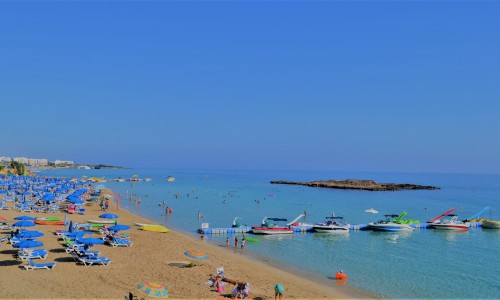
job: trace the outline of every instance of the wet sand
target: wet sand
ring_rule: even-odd
[[[0,266],[1,270],[0,291],[0,299],[123,299],[129,291],[141,298],[148,298],[136,290],[138,284],[144,282],[156,282],[166,285],[170,299],[227,299],[234,288],[233,284],[227,284],[221,296],[207,283],[210,274],[216,273],[217,267],[223,266],[227,277],[231,279],[249,282],[251,294],[249,299],[274,299],[274,283],[281,283],[286,287],[285,299],[353,299],[376,298],[372,296],[348,287],[348,283],[343,285],[333,280],[309,277],[305,274],[294,272],[273,262],[261,261],[219,245],[212,244],[179,232],[160,233],[138,230],[133,222],[152,223],[123,209],[117,210],[116,205],[110,205],[108,212],[119,215],[119,223],[134,226],[128,232],[134,244],[130,247],[120,247],[116,248],[106,245],[94,245],[93,249],[102,250],[102,254],[112,260],[110,266],[85,266],[76,264],[71,256],[65,252],[62,243],[53,232],[57,229],[67,229],[67,226],[55,226],[39,225],[28,229],[42,231],[46,235],[38,239],[50,253],[45,260],[35,260],[39,263],[54,262],[58,263],[53,270],[39,270],[27,271],[19,268],[26,263],[15,259],[12,254],[18,250],[3,242],[0,248]],[[103,213],[97,204],[86,207],[86,215],[67,215],[74,222],[83,223],[87,220],[99,220],[98,216]],[[15,222],[12,218],[22,215],[38,217],[59,217],[64,220],[64,213],[45,214],[41,213],[23,213],[12,210],[0,211],[10,224]],[[183,254],[188,249],[203,251],[209,256],[207,260],[192,259]],[[191,268],[182,268],[169,264],[176,262],[193,263],[197,265]],[[9,230],[2,230],[0,237],[8,234]]]

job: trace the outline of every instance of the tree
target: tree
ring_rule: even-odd
[[[19,162],[14,161],[12,162],[11,163],[11,167],[16,175],[24,175],[25,171],[25,165]]]

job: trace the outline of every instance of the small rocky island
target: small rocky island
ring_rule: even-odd
[[[326,188],[341,189],[355,190],[378,191],[389,191],[412,190],[436,190],[441,188],[433,186],[426,186],[411,184],[380,183],[378,183],[372,180],[360,180],[348,179],[346,180],[322,180],[307,182],[301,182],[285,181],[281,180],[277,181],[271,181],[270,184],[282,184],[301,185],[305,186]]]

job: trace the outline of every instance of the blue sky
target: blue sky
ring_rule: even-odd
[[[23,156],[138,167],[325,170],[500,173],[500,3],[473,1],[326,1],[308,2],[264,1],[250,2],[110,1],[54,2],[0,2],[0,98],[2,117],[0,156]]]

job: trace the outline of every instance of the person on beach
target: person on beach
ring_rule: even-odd
[[[235,238],[234,243],[235,241],[235,249],[239,248],[238,247],[238,237],[236,234]]]
[[[230,239],[231,238],[227,237],[226,241],[226,245],[229,249],[230,245]]]
[[[236,299],[241,296],[243,296],[243,298],[247,297],[249,294],[249,284],[244,282],[237,282],[237,286],[236,287],[233,291],[232,294],[233,298],[231,299]]]
[[[241,250],[244,250],[246,240],[245,239],[244,237],[242,240],[241,246]]]
[[[172,207],[170,207],[169,210],[169,214],[172,214]]]
[[[106,198],[105,204],[104,202],[105,211],[107,211],[109,207],[109,202]]]
[[[167,205],[165,212],[166,216],[169,212],[169,208]]]
[[[283,300],[284,298],[284,294],[285,290],[283,285],[281,284],[275,284],[275,300]]]

